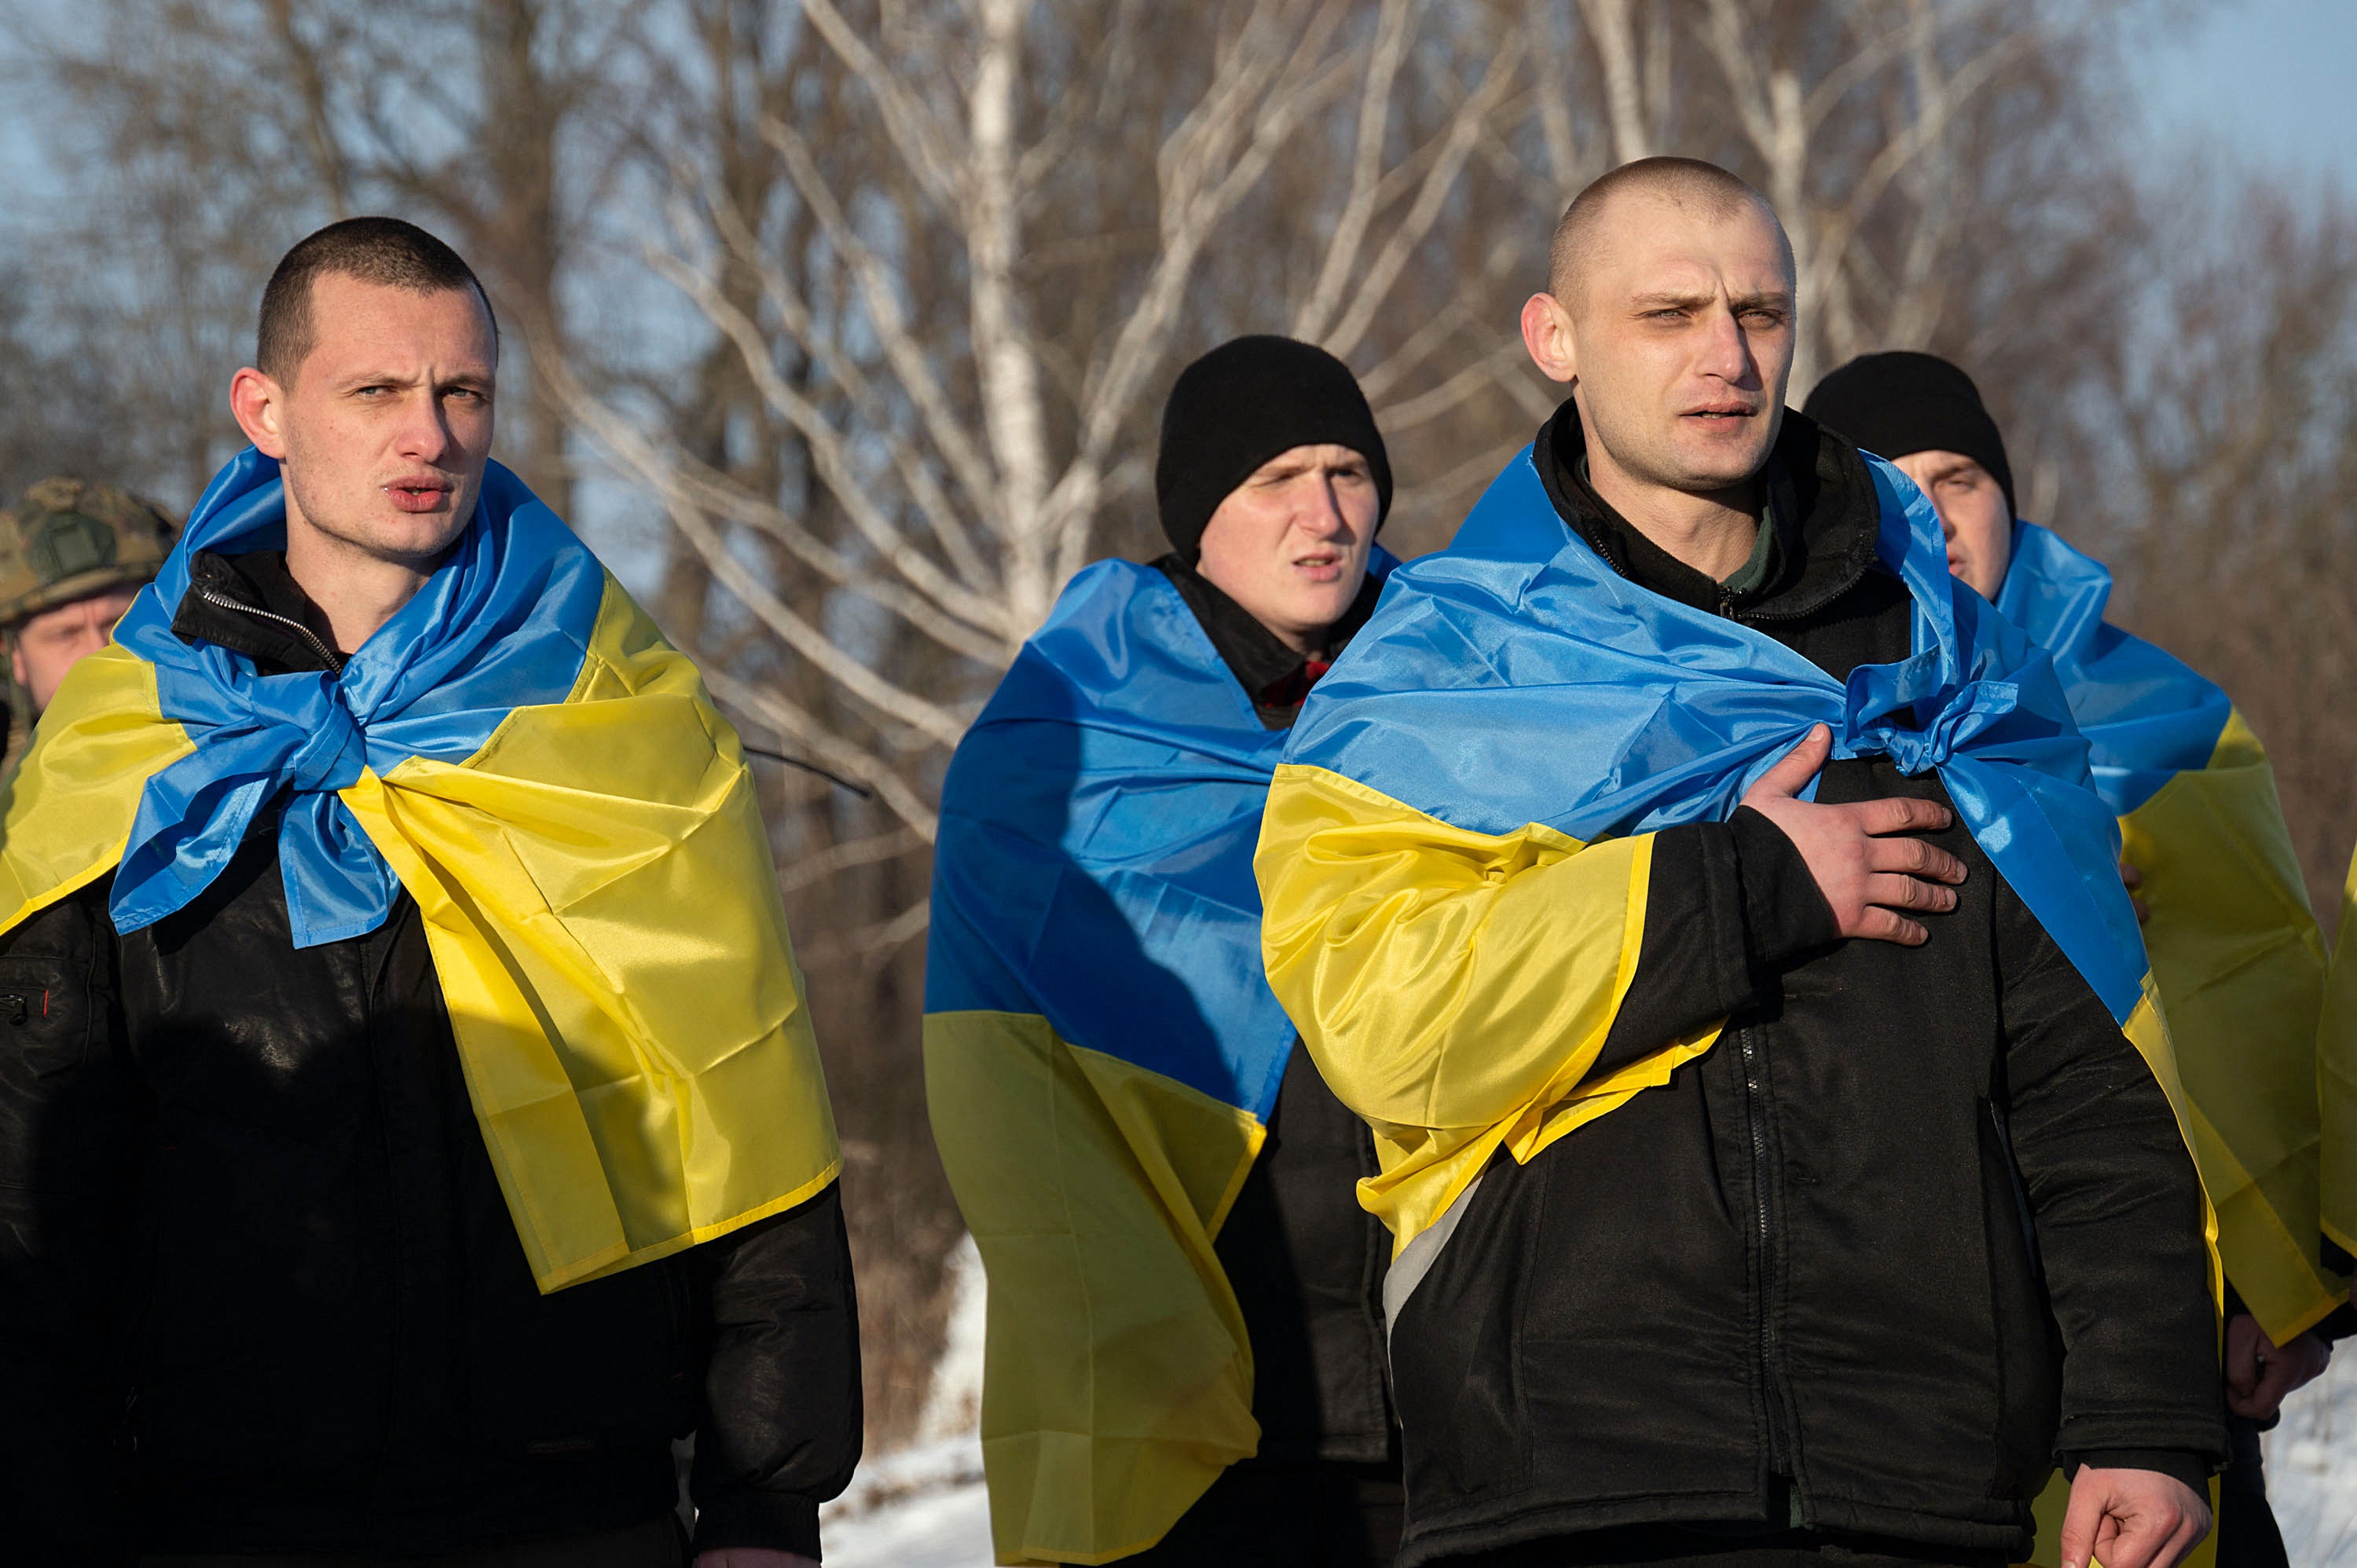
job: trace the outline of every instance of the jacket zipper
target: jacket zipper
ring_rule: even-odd
[[[1815,613],[1854,588],[1866,574],[1866,567],[1860,566],[1856,573],[1846,580],[1832,593],[1802,608],[1792,609],[1747,608],[1738,606],[1736,596],[1720,584],[1717,615],[1744,624],[1802,619]]]
[[[314,650],[332,672],[340,673],[346,660],[331,650],[307,627],[293,618],[231,598],[201,585],[192,584],[191,590],[202,601],[216,607],[262,618],[282,626],[296,633]]]
[[[1753,1203],[1760,1257],[1760,1284],[1755,1309],[1756,1346],[1768,1442],[1769,1470],[1785,1484],[1794,1479],[1781,1398],[1780,1347],[1772,1303],[1779,1266],[1765,1103],[1766,1096],[1756,1032],[1747,1026],[1736,1032],[1743,1069],[1746,1117],[1750,1147]],[[1719,615],[1737,621],[1734,596],[1721,587]],[[1797,1487],[1785,1487],[1781,1501],[1799,1519]]]
[[[1772,1305],[1779,1262],[1775,1231],[1770,1155],[1765,1110],[1765,1090],[1755,1032],[1747,1026],[1736,1032],[1743,1068],[1747,1119],[1750,1146],[1754,1213],[1760,1253],[1760,1286],[1755,1308],[1756,1338],[1768,1436],[1770,1469],[1776,1477],[1791,1478],[1792,1471],[1781,1409],[1779,1340]]]

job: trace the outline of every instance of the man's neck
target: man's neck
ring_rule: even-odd
[[[1290,650],[1300,655],[1306,660],[1323,659],[1330,640],[1332,628],[1330,624],[1308,633],[1287,631],[1261,621],[1264,629]]]
[[[339,653],[352,654],[412,599],[431,575],[407,564],[382,560],[331,537],[292,515],[288,521],[285,563],[287,573],[328,621]]]
[[[1337,623],[1330,623],[1306,630],[1290,630],[1273,624],[1245,605],[1234,593],[1201,571],[1199,564],[1195,569],[1197,575],[1215,588],[1252,619],[1264,632],[1291,651],[1308,660],[1322,658],[1329,648]]]
[[[1588,482],[1595,494],[1650,542],[1687,567],[1722,582],[1746,565],[1758,542],[1761,506],[1761,483],[1756,477],[1741,485],[1710,492],[1687,492],[1633,478],[1591,440],[1587,452]]]

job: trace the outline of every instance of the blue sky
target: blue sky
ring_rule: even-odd
[[[2130,59],[2139,60],[2140,110],[2152,134],[2150,167],[2160,176],[2190,152],[2210,154],[2227,163],[2242,161],[2296,181],[2329,180],[2357,199],[2357,0],[2226,0],[2198,23],[2160,29],[2130,44]]]

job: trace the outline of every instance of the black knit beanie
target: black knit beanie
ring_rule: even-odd
[[[1378,493],[1377,529],[1392,503],[1393,481],[1383,444],[1364,395],[1345,363],[1316,346],[1269,334],[1235,338],[1198,359],[1179,374],[1165,405],[1155,484],[1161,522],[1174,549],[1191,564],[1199,558],[1201,534],[1219,505],[1263,464],[1297,446],[1330,443],[1354,449],[1366,459]]]
[[[1975,385],[1964,371],[1938,356],[1911,351],[1890,351],[1860,356],[1825,376],[1810,394],[1802,413],[1867,451],[1892,460],[1925,450],[1949,450],[1975,459],[1998,481],[2011,510],[2015,509],[2013,480],[2000,432],[1983,404]]]

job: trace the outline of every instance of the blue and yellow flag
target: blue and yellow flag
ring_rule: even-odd
[[[660,1257],[786,1208],[822,1189],[840,1169],[834,1130],[753,786],[733,730],[712,707],[692,662],[670,647],[595,557],[510,471],[491,464],[476,515],[421,591],[353,655],[342,671],[260,675],[246,657],[171,633],[195,553],[284,549],[285,515],[277,464],[248,448],[209,486],[156,583],[142,590],[108,648],[77,664],[47,713],[0,809],[0,929],[111,874],[110,909],[118,930],[135,931],[186,906],[219,875],[258,813],[283,799],[278,853],[296,942],[309,946],[376,929],[402,888],[418,902],[475,1111],[535,1279],[544,1292]]]
[[[988,1321],[982,1435],[999,1562],[1103,1563],[1154,1544],[1229,1464],[1256,1451],[1252,1346],[1212,1243],[1259,1150],[1297,1032],[1261,972],[1259,898],[1251,863],[1269,781],[1282,748],[1169,580],[1151,567],[1108,560],[1076,575],[960,745],[947,777],[936,849],[926,997],[927,1086],[937,1144],[988,1275]]]
[[[2144,936],[2182,1080],[2194,1154],[2217,1215],[2224,1271],[2260,1325],[2278,1345],[2311,1326],[2347,1296],[2348,1284],[2323,1269],[2318,1258],[2319,1138],[2316,1025],[2325,953],[2264,750],[2222,691],[2165,651],[2104,622],[2113,585],[2109,571],[2040,526],[2019,521],[1996,608],[2051,654],[2075,721],[2089,743],[2093,787],[2120,821],[2126,858],[2143,874]]]
[[[1713,1043],[1716,1026],[1586,1083],[1640,957],[1653,831],[1731,816],[1746,789],[1819,722],[1831,726],[1836,757],[1887,756],[1906,774],[1937,773],[1969,830],[2134,1040],[2183,1116],[2167,1036],[2148,983],[2135,917],[2116,873],[2114,816],[2088,786],[2087,755],[2047,655],[1949,577],[1937,516],[1913,486],[1885,462],[1867,460],[1882,509],[1878,556],[1913,596],[1913,656],[1838,680],[1753,628],[1682,606],[1620,577],[1557,517],[1526,449],[1493,484],[1447,552],[1402,568],[1372,620],[1312,695],[1273,784],[1257,862],[1269,975],[1330,1086],[1373,1126],[1382,1170],[1361,1192],[1403,1247],[1447,1210],[1501,1146],[1520,1160],[1654,1084]]]

